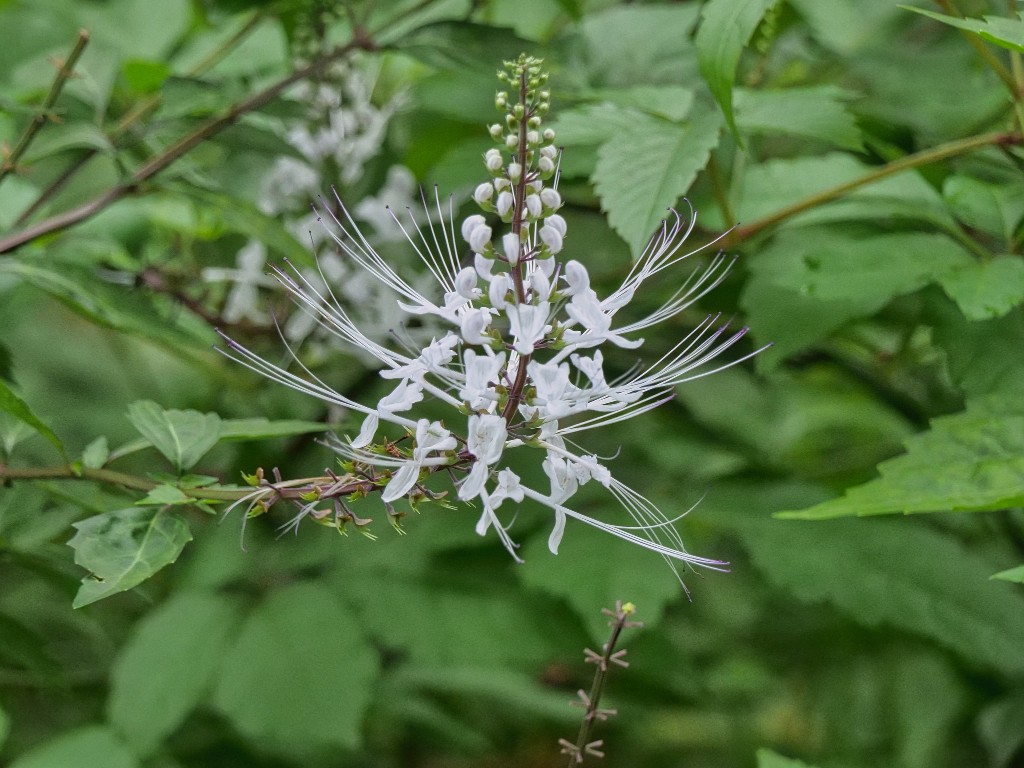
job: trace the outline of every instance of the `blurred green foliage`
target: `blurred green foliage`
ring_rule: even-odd
[[[626,633],[632,667],[612,676],[607,700],[621,715],[598,727],[610,766],[909,768],[1024,766],[1024,432],[1023,21],[999,2],[939,2],[914,14],[891,0],[723,0],[620,4],[606,0],[414,0],[334,3],[321,0],[1,0],[0,21],[0,478],[0,761],[16,768],[565,765],[555,742],[579,726],[568,700],[590,680],[580,651],[606,639],[601,607],[631,599],[647,627]],[[700,215],[693,246],[716,241],[741,260],[704,306],[742,316],[756,344],[775,343],[753,362],[680,387],[674,403],[590,445],[663,509],[679,513],[705,498],[680,525],[692,551],[729,558],[734,572],[691,579],[692,603],[651,554],[571,525],[559,556],[550,556],[537,510],[523,509],[525,566],[473,531],[473,510],[426,507],[393,531],[382,508],[347,539],[314,525],[278,539],[285,513],[220,515],[259,466],[290,478],[320,475],[332,454],[316,440],[322,424],[352,432],[353,422],[216,355],[216,325],[271,358],[287,362],[275,321],[313,372],[349,396],[373,398],[379,384],[363,357],[313,333],[262,273],[264,261],[312,266],[310,188],[373,204],[358,216],[396,263],[409,264],[372,212],[435,182],[462,204],[478,180],[499,62],[526,50],[550,66],[572,253],[605,288],[622,274],[665,212],[685,195]],[[703,317],[695,312],[647,338],[644,355],[659,356]],[[585,500],[593,517],[614,513],[597,494]],[[634,360],[618,352],[608,364],[625,372]],[[831,519],[915,512],[899,519]],[[316,153],[329,130],[336,150]]]

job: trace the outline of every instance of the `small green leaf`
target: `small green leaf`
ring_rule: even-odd
[[[760,749],[757,753],[757,768],[813,768],[813,766],[798,760],[784,757],[768,749]]]
[[[136,59],[125,62],[123,69],[125,78],[131,88],[139,94],[148,94],[157,91],[171,74],[171,69],[166,63],[159,61]]]
[[[707,163],[711,151],[718,143],[721,121],[718,114],[710,111],[696,113],[688,123],[669,122],[637,113],[630,130],[618,134],[600,147],[598,162],[592,178],[611,225],[630,246],[633,254],[639,254],[668,212],[689,189],[697,174]]]
[[[97,469],[103,467],[110,455],[107,438],[101,435],[89,443],[84,450],[82,456],[82,462],[85,467],[92,469]]]
[[[954,27],[974,33],[983,39],[999,46],[1013,51],[1024,52],[1024,19],[1019,18],[1011,18],[992,16],[984,16],[982,20],[949,16],[925,9],[908,6],[899,6],[900,8],[920,14],[932,19]]]
[[[983,263],[972,263],[949,273],[940,280],[942,287],[970,320],[984,320],[1002,317],[1024,301],[1024,260],[1020,256],[1004,255]]]
[[[1018,225],[1024,217],[1024,189],[1017,183],[998,184],[959,174],[955,174],[946,179],[942,187],[942,195],[956,217],[972,228],[1002,239],[1006,243],[1012,242]]]
[[[1024,584],[1024,565],[1022,565],[999,572],[990,577],[993,579],[997,579],[1011,582]]]
[[[239,611],[234,601],[221,595],[188,592],[175,595],[139,622],[113,665],[107,711],[110,722],[125,736],[139,754],[148,756],[205,697],[214,683],[216,673],[224,662],[227,647],[239,621]]]
[[[29,164],[66,151],[86,149],[102,152],[111,152],[113,148],[106,134],[98,127],[89,123],[75,122],[48,127],[46,131],[40,133],[38,139],[34,141],[23,162]]]
[[[701,73],[718,103],[732,132],[738,134],[733,109],[733,97],[732,90],[742,49],[747,44],[764,15],[777,0],[708,0],[702,8],[701,21],[695,40],[699,57]]]
[[[360,744],[363,718],[378,674],[378,659],[363,635],[359,624],[332,592],[322,586],[308,582],[291,585],[270,593],[245,620],[236,642],[225,653],[213,701],[241,733],[258,743],[286,752],[291,758],[324,748],[354,748]]]
[[[129,406],[128,418],[140,433],[181,472],[191,468],[220,439],[221,417],[213,413],[202,414],[196,411],[165,410],[152,401],[137,401]]]
[[[9,768],[98,768],[138,768],[139,763],[137,759],[119,737],[107,726],[89,725],[62,733],[51,740],[38,745],[10,763]]]
[[[1024,404],[1018,397],[993,396],[969,404],[966,412],[933,420],[930,431],[909,438],[906,442],[907,453],[878,465],[879,478],[847,490],[844,496],[803,510],[781,513],[779,517],[813,520],[850,516],[947,511],[984,511],[1024,505]]]
[[[147,506],[186,505],[195,503],[195,500],[185,494],[176,487],[172,485],[164,484],[157,487],[150,491],[148,495],[135,503],[140,506]]]
[[[75,562],[90,571],[91,575],[85,577],[72,606],[78,608],[109,596],[132,588],[177,559],[185,545],[192,537],[186,522],[170,511],[141,507],[134,507],[101,514],[73,524],[77,531],[68,544],[75,550]]]
[[[34,429],[54,445],[66,461],[67,457],[61,442],[54,432],[35,415],[25,402],[15,395],[4,380],[0,377],[0,411],[5,412]]]

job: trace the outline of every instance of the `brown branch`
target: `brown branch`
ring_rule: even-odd
[[[171,165],[193,149],[237,122],[243,115],[263,107],[292,85],[318,73],[326,66],[356,50],[375,50],[376,46],[367,36],[357,31],[352,41],[331,51],[313,62],[228,108],[220,115],[183,137],[135,171],[128,180],[117,185],[82,205],[14,233],[0,240],[0,254],[10,252],[28,243],[72,226],[88,219],[118,200],[135,192],[147,181]]]
[[[19,141],[8,157],[0,165],[0,183],[11,172],[15,170],[17,164],[41,129],[51,117],[51,111],[66,83],[70,78],[77,63],[89,41],[90,35],[87,30],[83,29],[79,31],[77,40],[71,52],[65,61],[61,62],[52,85],[39,111],[33,117]]]

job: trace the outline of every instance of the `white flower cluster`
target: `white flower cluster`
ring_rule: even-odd
[[[234,342],[228,342],[235,357],[259,372],[301,391],[364,415],[359,435],[338,447],[350,466],[373,478],[385,505],[430,494],[421,483],[439,470],[454,478],[458,499],[480,505],[479,534],[494,530],[515,559],[517,547],[500,515],[508,504],[529,500],[550,510],[555,520],[547,544],[555,554],[570,517],[661,554],[666,560],[722,569],[724,562],[688,554],[671,520],[640,493],[616,480],[601,460],[578,449],[573,440],[577,434],[634,417],[667,402],[677,384],[720,370],[706,365],[740,339],[747,329],[732,332],[709,316],[651,366],[608,381],[604,372],[602,345],[631,349],[643,343],[635,334],[679,314],[722,281],[732,262],[719,254],[704,271],[695,272],[659,309],[639,320],[619,322],[618,315],[644,283],[690,256],[681,248],[694,223],[676,214],[665,222],[618,288],[604,299],[596,295],[584,264],[559,258],[568,235],[557,185],[558,152],[551,129],[541,129],[549,98],[539,61],[522,57],[501,74],[514,91],[496,95],[506,121],[489,128],[498,145],[483,158],[492,179],[476,188],[473,197],[482,211],[455,225],[453,203],[434,198],[440,216],[435,224],[420,227],[395,215],[395,220],[440,287],[440,298],[421,294],[373,249],[339,199],[339,215],[328,213],[331,234],[344,256],[397,295],[399,307],[410,315],[431,316],[445,331],[421,349],[394,349],[370,339],[331,294],[302,276],[277,269],[276,276],[300,303],[337,337],[372,354],[382,365],[380,376],[396,384],[374,407],[351,400],[308,372],[304,378],[271,364]],[[568,505],[579,487],[594,480],[613,494],[636,523],[618,526],[583,514]],[[512,452],[533,452],[549,481],[546,488],[530,488],[506,463]],[[415,416],[416,406],[427,399],[450,406],[453,416],[444,422]],[[383,423],[399,427],[403,437],[378,443]]]

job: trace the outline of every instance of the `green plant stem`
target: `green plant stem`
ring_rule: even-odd
[[[714,198],[719,208],[726,229],[732,228],[735,224],[735,215],[728,197],[722,178],[721,170],[716,159],[715,153],[711,153],[708,164],[708,172]]]
[[[89,42],[90,34],[87,30],[82,29],[71,52],[65,61],[61,63],[48,93],[39,111],[35,114],[13,150],[0,166],[0,183],[11,172],[15,170],[16,166],[31,144],[35,137],[51,116],[51,111],[66,83],[73,74],[74,68]]]
[[[990,146],[1004,146],[1020,144],[1022,140],[1022,133],[1014,131],[989,133],[951,142],[901,158],[853,180],[819,192],[749,224],[735,228],[722,242],[722,247],[729,247],[745,240],[760,232],[797,215],[839,198],[850,192],[906,170],[936,162]]]
[[[1008,69],[988,47],[985,42],[976,35],[968,30],[960,30],[961,33],[982,59],[995,73],[1010,91],[1015,103],[1020,101],[1022,93],[1016,80]],[[934,0],[948,15],[964,19],[963,15],[951,0]]]
[[[139,491],[148,492],[165,483],[139,476],[107,469],[77,468],[69,465],[48,467],[12,468],[0,463],[0,483],[17,480],[36,480],[59,479],[94,481]],[[184,495],[197,500],[220,501],[236,501],[252,493],[254,489],[250,487],[240,488],[185,488],[176,486]],[[331,482],[331,478],[309,478],[310,483]]]

